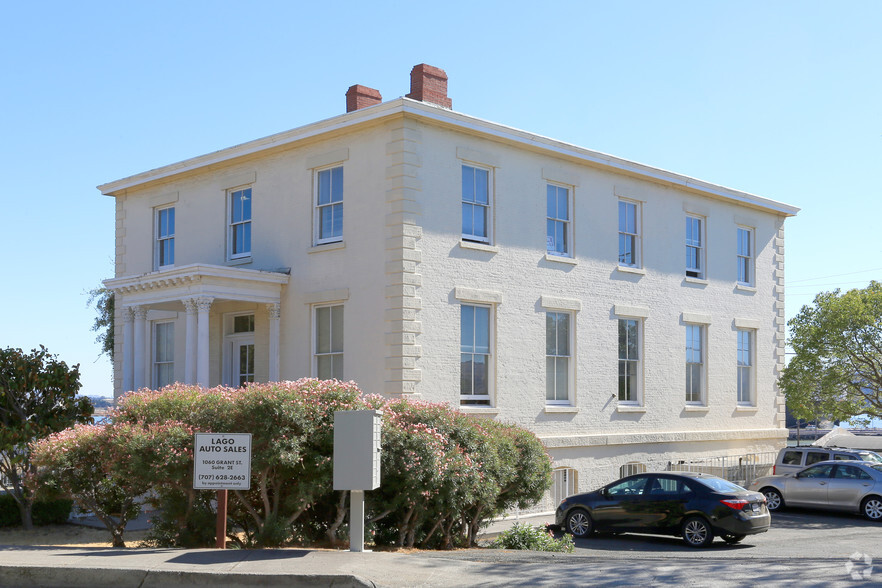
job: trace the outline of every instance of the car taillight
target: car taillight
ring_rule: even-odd
[[[720,501],[723,504],[735,510],[742,510],[748,506],[749,502],[744,499],[725,499]]]
[[[777,464],[773,465],[773,470],[772,475],[776,475],[776,469],[777,465],[775,465]]]

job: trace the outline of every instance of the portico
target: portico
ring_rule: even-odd
[[[228,303],[249,303],[251,307],[264,308],[267,327],[267,380],[274,381],[279,379],[280,354],[279,350],[282,288],[289,282],[288,270],[266,271],[200,264],[193,264],[134,276],[110,279],[104,282],[106,288],[114,292],[117,311],[122,317],[122,390],[125,392],[151,386],[150,366],[155,354],[151,349],[150,316],[175,316],[184,312],[185,343],[183,353],[175,353],[175,360],[183,359],[184,365],[182,382],[210,386],[210,364],[211,334],[209,314],[213,306]]]

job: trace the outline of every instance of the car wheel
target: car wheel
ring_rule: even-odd
[[[873,521],[878,521],[882,520],[882,498],[875,496],[870,496],[863,500],[861,507],[861,511],[866,518]]]
[[[708,547],[712,542],[714,537],[712,529],[708,522],[704,519],[700,517],[690,517],[683,522],[682,529],[682,538],[689,546],[696,547]]]
[[[784,501],[779,491],[773,488],[763,488],[760,492],[765,496],[768,510],[773,512],[782,509],[784,506]]]
[[[721,536],[724,541],[728,544],[733,545],[738,543],[742,541],[747,535],[731,534],[725,534]]]
[[[567,516],[566,525],[567,530],[573,535],[580,538],[589,536],[594,531],[594,524],[589,514],[584,509],[575,509]]]

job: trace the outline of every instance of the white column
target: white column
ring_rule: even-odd
[[[266,305],[267,309],[269,326],[268,359],[268,380],[271,382],[277,382],[280,378],[280,303],[271,303]]]
[[[196,373],[196,383],[201,386],[205,387],[209,387],[209,311],[214,298],[202,297],[196,300],[197,312],[197,350]]]
[[[182,300],[186,311],[185,342],[185,383],[191,385],[196,383],[197,379],[196,364],[197,366],[197,304],[195,299],[191,298]]]
[[[148,347],[146,344],[146,325],[147,307],[143,306],[135,306],[131,308],[134,315],[133,338],[133,389],[138,390],[146,386],[146,373],[147,351]]]
[[[122,361],[122,394],[134,390],[133,378],[134,378],[133,368],[134,364],[134,315],[131,307],[122,307],[123,328]]]

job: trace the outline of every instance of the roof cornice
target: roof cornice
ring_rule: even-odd
[[[759,196],[617,157],[458,112],[438,106],[403,97],[307,125],[131,176],[98,186],[103,194],[116,196],[133,187],[264,151],[286,146],[311,138],[395,116],[410,116],[539,151],[548,152],[588,164],[618,171],[649,180],[772,211],[783,216],[793,216],[799,212],[800,208]]]

